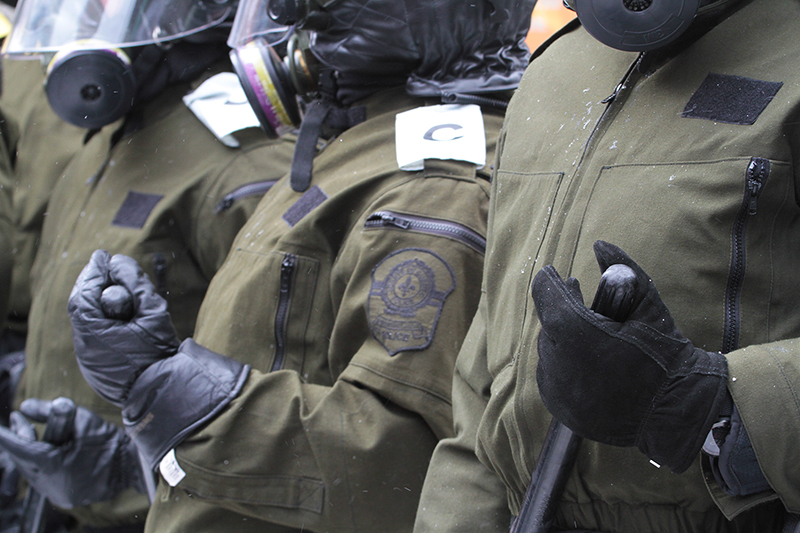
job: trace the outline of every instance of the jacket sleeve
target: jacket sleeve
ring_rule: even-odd
[[[13,261],[14,235],[13,228],[12,197],[11,199],[12,187],[8,152],[4,144],[0,143],[0,316],[5,319],[9,301]]]
[[[754,345],[736,350],[726,355],[729,365],[729,379],[728,386],[745,427],[760,467],[767,481],[774,490],[743,497],[734,497],[723,492],[705,467],[707,484],[716,502],[725,515],[730,518],[756,504],[779,497],[789,512],[800,514],[800,451],[796,444],[800,439],[800,363],[800,339],[791,339],[766,344]]]
[[[477,424],[485,410],[491,382],[491,378],[486,365],[485,323],[483,317],[485,302],[483,298],[458,357],[455,370],[453,389],[453,410],[455,437],[440,440],[435,449],[423,488],[414,529],[418,533],[430,531],[466,531],[507,532],[510,525],[511,517],[506,498],[506,490],[501,480],[482,463],[476,455]]]
[[[437,440],[453,435],[450,395],[455,359],[479,301],[483,253],[459,239],[433,232],[403,231],[393,227],[366,229],[364,222],[371,213],[391,211],[456,221],[484,236],[489,193],[479,180],[442,179],[421,176],[415,183],[404,183],[373,201],[343,241],[333,266],[330,290],[335,315],[326,353],[305,353],[303,358],[327,361],[333,381],[330,385],[309,384],[299,372],[284,370],[268,373],[252,372],[241,393],[219,417],[176,449],[177,462],[187,474],[177,487],[226,509],[270,522],[311,531],[349,530],[364,531],[410,531],[427,467]]]
[[[238,154],[214,176],[203,181],[197,191],[197,200],[190,227],[192,232],[190,242],[195,256],[205,276],[210,280],[224,261],[239,230],[254,211],[260,200],[274,182],[287,173],[290,167],[294,144],[292,136],[267,141],[259,130],[257,139],[244,139]]]

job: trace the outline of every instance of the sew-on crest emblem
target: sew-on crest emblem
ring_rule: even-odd
[[[373,270],[371,288],[368,303],[368,315],[371,333],[391,355],[404,351],[425,349],[431,344],[445,300],[455,287],[455,276],[449,265],[439,256],[427,250],[410,248],[395,252],[382,260]]]

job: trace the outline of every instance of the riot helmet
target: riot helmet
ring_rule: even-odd
[[[14,26],[3,47],[4,55],[40,59],[46,66],[45,90],[52,108],[64,120],[80,127],[99,128],[122,117],[147,95],[159,92],[143,85],[155,76],[153,71],[161,66],[174,43],[200,35],[220,26],[235,13],[236,0],[19,0]],[[171,55],[185,59],[192,53],[182,50]]]

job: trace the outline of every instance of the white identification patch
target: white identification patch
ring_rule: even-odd
[[[240,82],[236,74],[229,72],[224,72],[211,77],[204,82],[194,91],[183,97],[184,102],[204,125],[222,142],[229,147],[238,147],[240,143],[230,134],[243,129],[260,126],[258,119],[249,104]]]
[[[486,141],[482,114],[479,105],[455,105],[449,104],[423,107],[397,114],[396,119],[396,154],[398,165],[402,170],[413,171],[423,170],[424,159],[455,160],[473,163],[482,168],[486,161]]]
[[[159,469],[161,474],[164,479],[171,487],[174,487],[187,475],[179,465],[176,458],[174,449],[171,449],[161,461],[159,465]]]

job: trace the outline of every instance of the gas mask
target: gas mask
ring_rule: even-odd
[[[700,6],[700,0],[563,0],[566,7],[575,11],[581,23],[590,35],[607,46],[624,51],[644,51],[657,49],[672,42],[685,32],[692,23]]]
[[[419,63],[419,52],[407,25],[405,1],[377,0],[367,14],[364,9],[365,0],[244,0],[240,3],[228,43],[232,50],[231,59],[254,109],[268,135],[276,136],[299,126],[303,107],[328,89],[334,93],[325,96],[345,106],[383,88],[403,85],[414,66]],[[334,73],[336,87],[328,87]]]
[[[64,120],[77,126],[91,129],[100,128],[126,115],[146,89],[142,87],[152,76],[152,72],[162,61],[173,43],[222,24],[234,12],[235,0],[20,0],[16,13],[15,25],[3,48],[3,54],[23,58],[40,59],[46,66],[45,90],[52,109]]]

